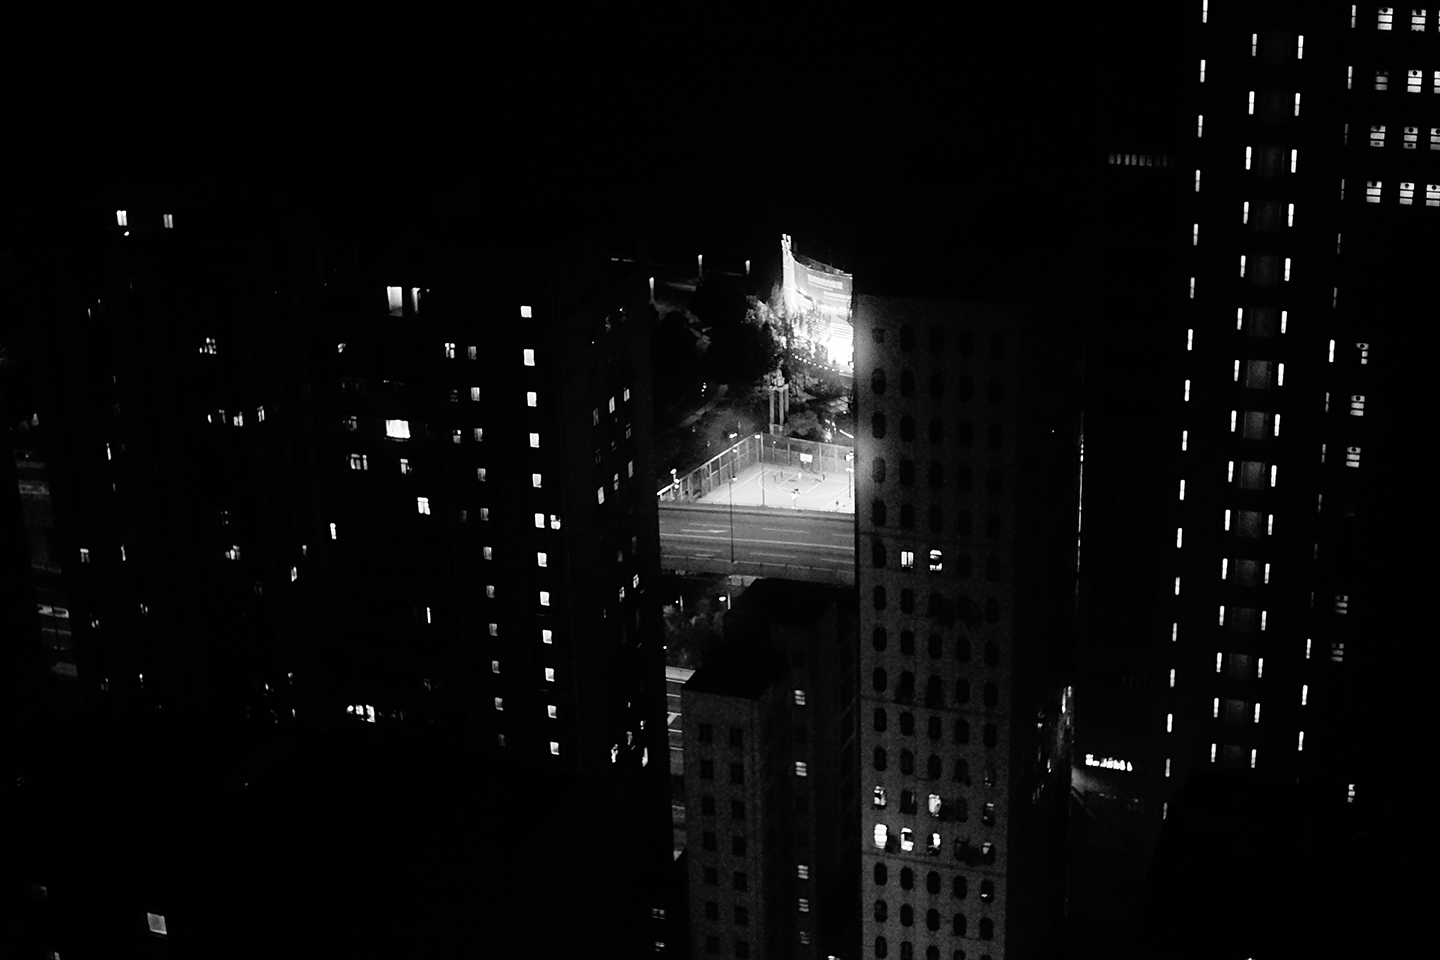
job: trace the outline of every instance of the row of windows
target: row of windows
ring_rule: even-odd
[[[968,357],[974,353],[975,339],[974,332],[970,330],[960,330],[956,336],[956,346],[960,356]],[[946,328],[936,326],[929,329],[929,343],[931,354],[942,354],[946,347]],[[1003,359],[1005,351],[1005,335],[999,332],[991,334],[989,340],[989,351],[991,359]],[[899,327],[900,348],[905,351],[913,350],[915,346],[915,327],[908,325]],[[872,339],[875,344],[884,344],[886,329],[877,326],[871,328]]]
[[[961,420],[957,425],[955,443],[962,448],[969,448],[973,446],[974,436],[973,424],[967,420]],[[986,447],[994,451],[1003,447],[1003,424],[993,423],[988,426]],[[940,444],[945,442],[945,433],[944,422],[941,418],[932,418],[929,423],[928,439],[932,444]],[[900,440],[905,441],[913,441],[915,434],[915,418],[909,414],[900,416]],[[885,438],[888,426],[885,413],[877,412],[872,415],[872,435],[876,440]]]
[[[979,605],[961,595],[954,603],[938,592],[930,592],[926,616],[948,620],[953,618],[972,626],[979,624]],[[984,605],[985,622],[991,624],[999,623],[1001,606],[996,598],[988,598]],[[915,591],[905,588],[900,591],[900,612],[907,614],[913,613],[915,609]],[[888,600],[886,587],[876,585],[872,592],[872,602],[875,610],[886,610]]]
[[[713,743],[713,726],[708,723],[700,723],[697,729],[698,740],[702,743]],[[744,732],[742,728],[730,727],[729,732],[729,746],[737,748],[744,746]]]
[[[1377,9],[1376,29],[1382,31],[1388,31],[1392,30],[1396,18],[1393,7],[1382,6]],[[1408,19],[1411,32],[1425,32],[1427,16],[1427,10],[1411,8]],[[1350,26],[1354,28],[1356,24],[1356,5],[1352,5]],[[1400,17],[1400,23],[1406,22],[1403,12]]]
[[[1398,186],[1397,199],[1400,205],[1414,205],[1416,186],[1415,182],[1400,182]],[[1381,180],[1367,181],[1366,192],[1366,201],[1370,203],[1380,203],[1384,195],[1384,186]],[[1440,207],[1440,184],[1426,184],[1424,190],[1424,205],[1428,207]]]
[[[931,375],[929,383],[929,393],[932,399],[943,399],[946,391],[946,379],[943,373],[936,372]],[[901,370],[899,385],[900,394],[906,398],[915,395],[915,375],[909,368]],[[871,375],[872,392],[882,396],[887,390],[887,377],[884,368],[876,368]],[[970,401],[974,395],[974,384],[971,376],[965,375],[958,379],[958,398],[963,401]],[[989,381],[988,396],[990,402],[996,404],[1002,403],[1004,399],[1004,381],[999,378]]]
[[[965,551],[958,551],[954,556],[950,569],[963,577],[969,577],[971,573],[971,561],[969,553]],[[939,573],[945,570],[943,550],[935,548],[930,550],[924,564],[930,572]],[[872,561],[875,568],[882,569],[887,566],[887,552],[884,543],[877,540],[872,545]],[[998,555],[992,555],[987,558],[985,565],[985,577],[992,581],[998,581],[1000,577],[1000,561]],[[914,551],[902,549],[899,553],[899,567],[903,570],[915,570],[915,556]],[[872,518],[884,516],[884,501],[875,501],[872,505]],[[876,520],[877,525],[881,525],[880,520]],[[998,517],[995,525],[998,529]]]
[[[926,642],[926,649],[931,659],[938,660],[944,656],[944,641],[940,634],[931,632]],[[911,656],[915,651],[915,633],[910,630],[901,630],[899,637],[899,653]],[[955,640],[955,658],[960,662],[968,662],[971,658],[971,643],[969,638],[962,636]],[[872,646],[879,653],[887,649],[889,638],[888,630],[882,626],[876,626],[872,633]],[[999,658],[999,645],[994,641],[988,641],[984,644],[983,657],[986,665],[995,666]]]
[[[931,675],[928,680],[923,705],[935,709],[946,706],[942,677]],[[913,702],[915,695],[915,685],[914,674],[910,671],[901,671],[895,692],[897,702]],[[955,705],[969,704],[971,696],[971,686],[969,680],[962,678],[956,681]],[[988,708],[994,708],[998,702],[998,685],[987,681],[983,687],[983,703]],[[871,679],[876,693],[885,693],[888,683],[888,676],[884,668],[875,668]],[[901,713],[901,732],[907,735],[913,734],[913,721],[909,713]],[[884,710],[877,710],[875,721],[877,730],[883,730],[885,723]],[[932,730],[931,739],[939,739],[938,726]],[[938,718],[932,718],[931,722],[938,725]]]
[[[1399,141],[1404,149],[1417,149],[1420,141],[1420,131],[1418,127],[1412,126],[1403,126],[1401,130],[1401,137]],[[1382,149],[1386,143],[1386,124],[1377,124],[1370,127],[1369,146]],[[1440,150],[1440,127],[1431,127],[1428,131],[1428,144],[1430,150]]]
[[[1408,69],[1406,73],[1406,92],[1413,93],[1421,93],[1424,88],[1424,71],[1420,69]],[[1375,73],[1374,86],[1375,91],[1388,91],[1390,70],[1377,70]],[[1440,95],[1440,71],[1434,71],[1432,75],[1431,91]],[[1350,65],[1347,69],[1347,89],[1353,89],[1354,68]]]
[[[889,945],[885,937],[881,936],[875,939],[874,948],[876,958],[888,958]],[[898,960],[915,960],[913,944],[908,941],[901,941]],[[925,947],[925,960],[941,960],[940,948],[932,944]],[[966,950],[956,947],[951,954],[953,960],[966,960]],[[987,953],[982,953],[977,960],[992,960],[991,955]]]
[[[956,913],[951,916],[950,931],[953,935],[962,936],[967,934],[968,925],[966,916],[962,913]],[[938,910],[931,908],[925,914],[925,927],[931,931],[939,931],[941,927],[941,916]],[[983,917],[979,922],[979,935],[982,940],[994,939],[994,922],[990,917]],[[906,927],[914,925],[914,908],[908,904],[903,904],[899,911],[899,923]],[[874,905],[873,915],[876,922],[886,922],[888,918],[888,909],[885,901],[877,900]],[[879,954],[879,945],[881,938],[877,938],[877,957]]]
[[[123,227],[128,226],[128,210],[116,209],[116,215],[117,225]],[[162,224],[165,229],[173,229],[173,214],[162,214]]]
[[[952,846],[954,858],[969,865],[994,864],[998,853],[998,847],[993,841],[985,841],[976,846],[963,836],[954,838]],[[873,832],[873,842],[876,848],[891,852],[913,852],[916,843],[915,834],[911,828],[901,828],[896,835],[886,824],[876,823]],[[938,856],[943,847],[943,842],[939,833],[931,832],[928,838],[921,837],[927,855]]]
[[[933,532],[942,532],[944,528],[944,506],[934,502],[927,509],[928,528]],[[915,525],[915,504],[906,502],[901,504],[897,525],[902,529],[913,529]],[[875,526],[885,526],[888,521],[888,506],[884,500],[872,500],[871,521]],[[967,535],[971,533],[971,518],[969,510],[959,510],[956,516],[956,533]],[[987,533],[991,536],[998,536],[999,516],[993,514],[987,524]],[[964,576],[969,576],[968,555],[963,554],[959,559],[964,565]],[[991,488],[993,493],[999,489],[997,471],[996,476],[997,484]],[[941,572],[941,568],[935,568],[934,572]]]
[[[957,718],[953,723],[952,730],[954,743],[968,745],[970,741],[970,722],[963,718]],[[899,752],[899,769],[901,774],[907,776],[915,775],[915,754],[907,748],[902,748]],[[939,756],[932,754],[927,759],[925,776],[933,781],[943,778],[943,763]],[[996,724],[988,723],[983,726],[983,743],[986,748],[993,748],[998,741],[998,729]],[[888,768],[888,754],[885,748],[876,746],[873,757],[873,765],[876,770],[883,771]],[[958,766],[954,775],[954,779],[961,779]],[[964,772],[968,775],[968,769]]]
[[[969,817],[968,802],[964,797],[946,801],[940,795],[931,793],[927,799],[927,811],[932,817],[944,821],[967,822]],[[913,791],[902,790],[899,805],[901,814],[919,814],[917,799]],[[996,805],[992,802],[984,802],[980,818],[985,826],[994,826],[996,819]],[[885,808],[888,803],[885,787],[877,785],[873,790],[872,805],[876,808]]]
[[[930,488],[942,488],[945,482],[944,465],[938,461],[930,461],[928,468],[928,480]],[[898,478],[901,485],[914,486],[915,469],[914,460],[900,458]],[[973,470],[967,463],[957,466],[957,486],[963,492],[970,492],[973,484]],[[1002,489],[1002,480],[999,468],[991,468],[986,475],[987,492],[991,495],[999,495]],[[877,457],[872,460],[872,479],[879,484],[885,482],[887,475],[887,463],[884,457]],[[968,533],[968,512],[961,510],[962,521]],[[992,521],[998,530],[998,517]]]

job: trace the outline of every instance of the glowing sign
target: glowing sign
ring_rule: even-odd
[[[1133,772],[1133,764],[1128,761],[1110,758],[1096,759],[1092,753],[1085,756],[1085,762],[1086,766],[1095,766],[1113,770]]]
[[[851,317],[851,304],[853,289],[853,276],[826,264],[793,254],[791,236],[782,234],[782,283],[785,308],[791,322],[793,335],[810,345],[818,360],[849,368],[853,362],[853,331]]]

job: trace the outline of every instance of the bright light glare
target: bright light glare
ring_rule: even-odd
[[[403,439],[410,439],[410,432],[408,421],[404,420],[393,420],[387,419],[386,424],[386,434],[388,438]]]

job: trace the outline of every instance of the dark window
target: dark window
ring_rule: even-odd
[[[909,529],[913,528],[914,522],[914,506],[910,503],[902,503],[901,507],[900,526],[903,529]]]
[[[886,550],[883,542],[877,539],[872,543],[872,562],[874,567],[878,569],[883,569],[886,565]]]
[[[984,706],[991,708],[996,706],[998,702],[998,688],[996,684],[988,682],[984,684]]]
[[[987,516],[987,535],[991,537],[998,537],[1000,533],[1001,520],[999,514],[992,512]]]
[[[902,749],[900,755],[900,766],[902,775],[911,776],[914,772],[914,756],[912,752],[907,749]]]
[[[876,863],[873,869],[873,879],[875,884],[883,886],[888,882],[888,867],[883,863]]]
[[[990,354],[993,359],[999,359],[1004,356],[1005,346],[1005,341],[1003,333],[992,333],[990,340]]]
[[[961,662],[968,662],[971,656],[970,643],[968,637],[959,637],[956,643],[956,658]]]
[[[932,908],[927,911],[926,920],[926,925],[929,930],[934,931],[938,931],[940,924],[940,917],[937,910]]]
[[[992,380],[989,385],[989,399],[992,404],[998,404],[1003,402],[1004,394],[1004,386],[1002,380]]]
[[[909,867],[903,867],[901,871],[900,882],[901,888],[908,891],[912,889],[914,884],[914,877],[913,870]]]
[[[901,417],[901,437],[902,441],[912,441],[914,436],[914,417],[908,414]]]
[[[718,883],[718,872],[716,868],[712,866],[706,866],[704,869],[704,882],[709,885],[714,885]]]
[[[960,704],[967,704],[970,698],[970,682],[966,679],[962,678],[957,680],[956,685],[956,701]]]
[[[885,437],[886,429],[885,417],[883,413],[875,413],[872,417],[872,436],[877,439],[882,439]]]
[[[972,517],[971,512],[967,509],[963,509],[959,511],[957,523],[960,534],[970,534],[972,529]]]
[[[900,636],[900,653],[908,655],[913,655],[915,647],[913,631],[907,630],[903,630]]]
[[[944,432],[943,427],[943,421],[939,418],[932,418],[930,422],[930,442],[936,444],[943,443]]]
[[[901,794],[900,811],[903,814],[916,814],[918,810],[914,792],[910,790],[903,790]]]
[[[999,622],[1000,616],[1000,608],[998,600],[991,598],[986,600],[985,613],[987,623],[994,624]]]
[[[986,940],[993,939],[994,931],[994,924],[992,918],[986,917],[980,920],[979,926],[981,939]]]
[[[968,744],[970,736],[968,720],[961,718],[957,718],[955,722],[954,731],[954,739],[957,744]]]
[[[886,606],[886,595],[884,586],[877,586],[873,588],[873,600],[874,608],[878,610],[883,610]]]
[[[744,781],[744,767],[740,764],[731,764],[730,773],[730,781],[732,784],[743,785]]]
[[[972,468],[968,465],[961,465],[958,469],[958,483],[959,489],[963,492],[969,492],[972,488]],[[968,532],[968,527],[967,529],[961,532]]]
[[[991,468],[987,473],[987,492],[993,496],[998,496],[1001,492],[1002,486],[1001,475],[999,470],[995,468]]]
[[[980,897],[982,901],[989,901],[993,899],[994,891],[994,885],[992,880],[982,880],[980,887]]]
[[[711,725],[707,723],[701,723],[698,728],[698,738],[700,743],[711,743],[713,739],[713,729]]]
[[[928,509],[929,527],[933,532],[941,532],[943,525],[943,513],[942,508],[938,505],[933,505]],[[934,475],[934,471],[932,471],[932,480]]]
[[[704,907],[705,918],[709,920],[718,920],[719,916],[719,907],[718,903],[711,901],[706,901]]]
[[[932,327],[930,330],[930,348],[932,353],[937,354],[942,353],[944,348],[944,329],[940,327]]]
[[[710,780],[714,779],[713,760],[702,759],[700,762],[700,775],[701,779]]]
[[[706,938],[706,949],[708,953],[718,953],[720,948],[718,936],[712,935],[708,935]]]
[[[962,578],[969,578],[971,574],[971,558],[968,551],[959,551],[956,555],[955,566],[957,575]],[[963,515],[968,527],[969,514],[967,510]]]
[[[887,767],[887,758],[886,751],[881,746],[874,749],[874,768],[878,771],[884,771]]]
[[[988,436],[988,447],[992,450],[997,450],[1001,448],[1002,444],[1002,425],[997,423],[993,423],[989,425]]]
[[[962,420],[958,422],[957,435],[957,443],[963,448],[967,448],[971,447],[973,440],[973,427],[971,422],[967,420]]]
[[[943,487],[943,477],[944,471],[943,464],[938,461],[932,461],[929,466],[929,485],[933,488],[939,488]]]
[[[717,840],[715,832],[707,831],[702,834],[702,840],[703,850],[712,851],[716,850],[716,842]]]
[[[943,648],[943,641],[939,634],[931,633],[927,641],[927,653],[933,659],[941,659]]]
[[[874,730],[878,732],[884,732],[887,727],[887,716],[886,711],[882,708],[875,708],[874,713],[873,722]]]
[[[955,763],[954,774],[954,781],[969,784],[970,778],[968,767],[968,761],[963,759],[957,759]]]
[[[885,370],[876,368],[872,373],[872,391],[877,395],[885,393],[886,383],[886,379]]]
[[[998,664],[998,643],[994,641],[989,641],[985,644],[984,653],[984,662],[989,666],[994,666]]]
[[[963,401],[970,401],[973,397],[973,379],[968,375],[963,375],[959,378],[958,387],[959,398]]]
[[[986,578],[992,582],[1000,580],[1000,565],[998,556],[992,555],[987,558],[986,565]]]
[[[731,805],[732,809],[732,819],[741,820],[745,819],[745,806],[743,801],[732,801]]]
[[[878,960],[882,960],[888,956],[888,945],[885,937],[881,936],[876,936],[874,943],[874,955]]]
[[[932,754],[928,757],[927,764],[927,778],[934,780],[939,779],[942,775],[942,762],[938,756]]]
[[[734,907],[734,921],[737,925],[748,926],[748,908],[741,906]]]
[[[944,395],[944,387],[945,381],[943,375],[939,373],[932,374],[930,385],[930,394],[933,399],[942,399]]]
[[[872,523],[877,526],[884,526],[886,522],[886,506],[883,500],[874,500],[872,503]]]
[[[875,668],[872,676],[873,682],[873,686],[876,692],[884,692],[887,686],[888,680],[886,672],[883,668]]]
[[[886,461],[881,457],[877,457],[872,462],[872,480],[877,483],[884,483],[886,476]]]
[[[933,708],[943,707],[943,680],[938,676],[932,675],[928,678],[925,699],[925,706]]]
[[[913,700],[914,692],[914,676],[912,672],[908,671],[902,671],[899,680],[897,691],[897,698],[908,703]]]
[[[877,652],[885,650],[888,642],[888,635],[886,629],[882,627],[875,627],[872,636],[872,646]]]
[[[955,913],[952,919],[952,933],[957,936],[963,936],[966,934],[967,924],[965,915],[961,913]]]
[[[740,891],[747,891],[747,873],[736,871],[733,876],[732,883],[733,889]]]
[[[959,334],[958,348],[961,356],[966,357],[970,356],[973,352],[974,342],[974,336],[972,331],[968,330],[962,330]]]
[[[882,900],[877,900],[874,904],[873,915],[876,922],[886,922],[888,915],[888,907],[886,901]]]
[[[885,330],[882,328],[876,327],[872,329],[872,343],[879,344],[884,342]]]
[[[937,592],[930,592],[929,597],[927,611],[929,616],[933,618],[940,618],[945,616],[945,602],[943,596]]]
[[[914,590],[907,588],[902,588],[901,595],[901,609],[902,613],[912,613],[914,608]],[[907,504],[902,507],[902,516],[904,509]]]
[[[913,960],[913,944],[909,941],[902,941],[900,948],[900,960]]]
[[[901,905],[900,916],[901,922],[905,927],[913,926],[914,922],[914,909],[909,903]]]
[[[900,731],[902,735],[913,736],[915,727],[913,714],[909,712],[902,712],[900,715]]]
[[[914,327],[909,325],[903,325],[900,330],[901,348],[905,351],[911,351],[914,347]]]
[[[901,395],[907,397],[913,396],[914,392],[915,382],[913,372],[907,368],[902,370],[900,377],[900,387]]]
[[[984,727],[984,745],[987,747],[995,747],[997,740],[997,733],[995,724],[986,724]]]
[[[709,795],[702,796],[702,815],[711,816],[715,815],[716,806],[714,797]]]
[[[914,461],[907,459],[902,459],[900,463],[899,480],[902,485],[909,486],[913,485],[914,481]]]
[[[729,731],[729,741],[731,747],[743,747],[743,729],[731,727]]]

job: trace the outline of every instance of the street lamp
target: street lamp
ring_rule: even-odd
[[[730,538],[730,550],[731,554],[732,574],[735,566],[734,530],[733,519],[733,493],[735,477],[733,475],[729,480],[728,488],[729,496]]]
[[[677,468],[671,468],[672,480],[672,499],[679,500],[678,487]]]

